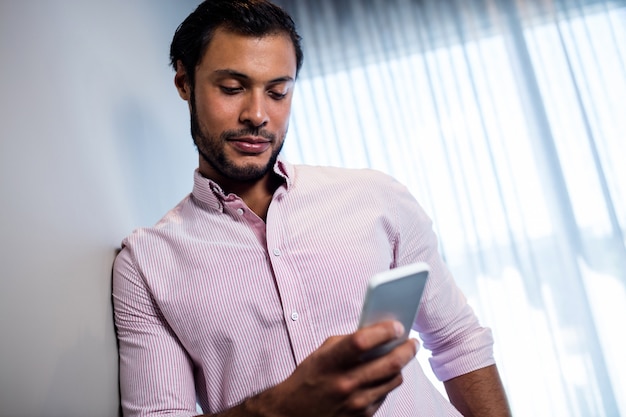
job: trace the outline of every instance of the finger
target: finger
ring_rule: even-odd
[[[355,392],[347,402],[345,406],[349,414],[364,415],[373,415],[383,403],[389,393],[402,384],[403,380],[402,375],[398,374],[393,378],[375,386],[365,388]]]
[[[399,375],[404,367],[416,357],[418,343],[415,339],[410,339],[401,344],[385,355],[368,362],[364,362],[359,366],[349,372],[349,376],[355,383],[355,385],[362,387],[368,387],[383,384]]]
[[[327,369],[348,369],[360,364],[362,355],[373,348],[398,338],[403,337],[404,331],[402,324],[396,321],[384,321],[358,330],[354,333],[348,335],[331,337],[327,339],[316,353],[316,355],[321,361]]]
[[[398,372],[412,360],[414,359],[417,353],[418,341],[414,339],[408,339],[397,346],[392,350],[386,354],[368,362],[364,362],[363,369],[368,369],[372,372],[376,372],[379,370],[389,369],[389,373]]]
[[[362,328],[358,330],[343,341],[339,348],[345,353],[346,357],[350,359],[350,364],[352,365],[359,362],[364,353],[376,347],[404,336],[404,328],[400,322],[396,321],[385,321]]]

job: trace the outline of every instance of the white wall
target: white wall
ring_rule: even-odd
[[[33,0],[0,0],[0,240],[0,416],[115,416],[118,412],[117,356],[111,308],[111,265],[120,240],[136,226],[151,224],[190,190],[197,157],[188,133],[188,117],[185,103],[178,98],[172,83],[173,74],[168,65],[169,42],[176,27],[195,6],[196,1],[140,0],[127,1]]]

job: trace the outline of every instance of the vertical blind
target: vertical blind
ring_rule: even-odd
[[[624,359],[626,302],[626,1],[542,0],[345,0],[287,1],[278,2],[293,14],[303,38],[306,61],[296,88],[290,132],[283,154],[294,163],[374,168],[393,175],[408,186],[434,220],[443,255],[484,324],[494,329],[496,355],[515,416],[626,416],[626,363]]]

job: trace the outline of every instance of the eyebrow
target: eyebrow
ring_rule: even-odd
[[[213,73],[224,76],[228,76],[240,79],[249,80],[250,78],[249,76],[243,73],[230,69],[218,69]],[[295,82],[294,78],[290,76],[282,76],[269,81],[268,84],[274,84],[286,82]]]

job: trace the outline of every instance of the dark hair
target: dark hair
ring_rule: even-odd
[[[175,32],[170,49],[170,62],[173,68],[177,70],[178,60],[182,63],[193,88],[195,69],[217,29],[222,28],[228,31],[239,34],[258,37],[283,33],[288,34],[294,46],[296,57],[296,73],[297,75],[303,63],[303,54],[300,43],[301,38],[297,32],[292,18],[281,8],[265,0],[204,0],[180,25]]]

